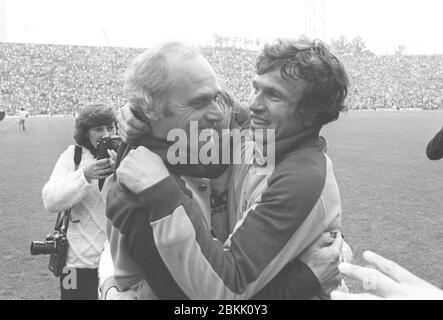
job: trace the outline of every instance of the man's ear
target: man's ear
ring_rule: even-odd
[[[139,120],[149,125],[150,125],[151,121],[155,121],[156,117],[154,111],[145,103],[142,105],[137,106],[139,107],[135,107],[132,105],[130,105],[131,110],[134,116]]]
[[[148,121],[147,120],[148,125],[150,122],[156,122],[160,120],[160,118],[161,118],[159,113],[154,111],[153,109],[149,109],[149,110],[143,112],[145,116]]]
[[[160,119],[160,114],[157,110],[157,108],[154,104],[152,97],[149,94],[145,93],[144,96],[144,102],[142,109],[146,121],[145,122],[149,124],[150,121],[159,121]]]

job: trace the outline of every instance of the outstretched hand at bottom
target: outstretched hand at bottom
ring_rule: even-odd
[[[339,265],[340,271],[345,275],[353,279],[361,281],[364,289],[372,291],[372,293],[364,293],[356,294],[334,291],[331,293],[331,297],[336,300],[365,300],[386,299],[401,300],[405,299],[410,300],[435,300],[443,299],[443,291],[416,276],[396,263],[370,251],[363,252],[363,258],[373,267],[362,267],[347,263],[343,263]]]

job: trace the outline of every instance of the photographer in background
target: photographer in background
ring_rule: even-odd
[[[72,208],[67,237],[69,244],[66,267],[76,269],[76,285],[71,288],[64,288],[63,279],[69,274],[61,274],[60,279],[61,300],[98,300],[98,262],[106,240],[105,207],[107,184],[102,187],[100,182],[112,174],[115,156],[115,151],[104,149],[104,153],[109,157],[104,158],[102,147],[97,148],[99,142],[116,134],[116,116],[113,108],[104,104],[94,104],[86,106],[80,113],[75,124],[74,138],[77,145],[81,147],[81,160],[77,170],[75,170],[74,158],[75,146],[71,144],[58,160],[49,180],[43,188],[42,195],[45,208],[52,213]]]

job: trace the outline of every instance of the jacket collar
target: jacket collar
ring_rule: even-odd
[[[277,162],[281,160],[285,155],[292,152],[296,150],[314,146],[319,146],[324,144],[324,140],[320,140],[319,133],[322,126],[316,126],[314,127],[310,127],[296,134],[283,139],[279,140],[275,142],[275,156]]]
[[[311,127],[307,128],[300,132],[291,136],[272,142],[274,145],[275,159],[275,163],[277,163],[283,159],[286,155],[296,150],[314,146],[320,146],[325,149],[326,145],[326,141],[322,138],[319,137],[319,133],[321,126]],[[272,149],[269,142],[261,147],[260,143],[254,142],[255,156],[254,165],[259,167],[266,163],[265,159],[263,155],[263,151],[272,152]]]

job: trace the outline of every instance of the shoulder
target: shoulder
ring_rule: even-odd
[[[294,151],[289,154],[277,164],[275,169],[268,181],[268,188],[278,195],[280,193],[280,197],[284,195],[293,201],[297,202],[301,198],[305,200],[310,199],[315,202],[321,194],[325,184],[327,173],[327,159],[321,148],[313,147]]]
[[[73,159],[74,154],[75,150],[75,145],[72,145],[68,146],[66,150],[62,153],[60,157],[61,159],[64,158],[62,159],[66,158],[70,158]]]
[[[65,151],[63,151],[59,158],[59,161],[69,162],[73,162],[74,160],[75,151],[76,147],[75,145],[69,145]],[[83,160],[85,155],[88,154],[90,154],[90,152],[87,148],[81,147],[81,159]]]
[[[301,181],[310,180],[313,178],[317,178],[324,177],[326,174],[327,159],[321,147],[310,147],[294,151],[286,155],[281,161],[276,164],[276,167],[272,176],[287,176],[293,179],[298,179],[296,180],[304,179]]]

